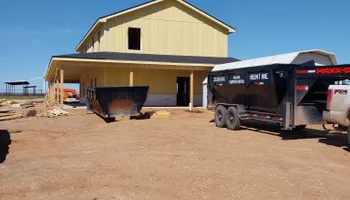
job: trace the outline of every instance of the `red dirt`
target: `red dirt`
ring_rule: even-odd
[[[350,154],[346,145],[345,135],[315,136],[316,130],[301,133],[280,133],[272,127],[261,126],[237,131],[216,128],[211,121],[212,113],[194,113],[172,110],[172,118],[149,120],[124,120],[108,124],[94,114],[86,114],[86,111],[75,111],[78,115],[52,119],[35,117],[4,122],[0,122],[0,129],[17,130],[16,133],[11,133],[12,144],[6,161],[0,165],[0,200],[11,199],[133,199],[335,199],[350,199],[350,192],[348,188],[350,184]]]

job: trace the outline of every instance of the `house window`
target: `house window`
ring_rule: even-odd
[[[129,28],[128,31],[128,49],[131,50],[141,50],[141,29],[139,28]]]

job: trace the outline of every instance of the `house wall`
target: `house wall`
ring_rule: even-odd
[[[152,54],[180,55],[199,56],[208,56],[227,57],[228,45],[228,32],[218,25],[186,7],[174,1],[165,1],[160,3],[108,20],[106,24],[96,28],[99,30],[103,30],[101,36],[102,45],[100,51],[121,52],[143,53]],[[129,50],[127,45],[128,37],[127,33],[129,27],[136,27],[141,28],[141,51]],[[86,43],[88,46],[88,52],[97,52],[96,48],[92,50],[91,39],[89,37]],[[96,37],[97,31],[91,34]]]
[[[180,70],[151,69],[137,68],[133,68],[134,86],[149,86],[149,94],[145,106],[176,106],[177,91],[176,88],[177,77],[190,77],[190,71]],[[129,81],[130,67],[106,67],[104,68],[97,68],[88,72],[80,78],[81,90],[85,89],[90,86],[90,83],[96,76],[97,80],[97,86],[107,86],[111,87],[124,86],[129,86]],[[206,78],[208,71],[194,71],[194,105],[198,106],[202,105],[202,81]],[[86,95],[82,91],[82,96]]]
[[[91,70],[90,70],[81,75],[79,83],[80,83],[80,92],[82,97],[86,95],[85,91],[88,87],[95,86],[95,77],[96,79],[96,86],[104,86],[105,79],[104,74],[104,69],[102,68],[96,68]]]

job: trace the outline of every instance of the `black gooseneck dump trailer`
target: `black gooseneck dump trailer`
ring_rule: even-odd
[[[246,120],[256,120],[279,124],[282,130],[289,130],[303,128],[307,125],[328,123],[323,118],[323,111],[327,109],[327,93],[329,85],[335,84],[339,81],[350,78],[350,65],[321,66],[315,66],[315,62],[311,61],[300,65],[288,64],[277,64],[261,66],[231,69],[219,71],[211,71],[208,75],[208,102],[215,110],[215,123],[217,127],[227,127],[228,129],[235,130],[240,128],[241,121]]]

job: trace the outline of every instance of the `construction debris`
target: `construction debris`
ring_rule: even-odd
[[[8,106],[16,103],[17,102],[13,100],[1,99],[0,100],[0,107],[4,106]]]
[[[4,114],[0,114],[0,121],[4,121],[8,120],[19,119],[23,117],[23,113],[2,113]]]
[[[8,113],[14,111],[11,109],[0,109],[0,113]]]
[[[171,117],[171,113],[167,111],[158,111],[151,113],[150,118],[151,119],[160,119],[167,118]]]
[[[28,108],[35,107],[35,105],[33,101],[27,101],[22,103],[19,105],[23,108]]]
[[[169,118],[171,117],[171,113],[167,111],[148,111],[144,113],[140,113],[140,115],[139,116],[131,117],[129,118],[132,119],[160,119]]]
[[[20,108],[22,106],[19,104],[13,104],[12,103],[11,108]]]
[[[36,115],[40,117],[54,118],[62,116],[68,116],[73,115],[73,114],[63,110],[59,108],[55,108],[51,110],[49,110],[47,111]]]
[[[37,110],[35,109],[26,109],[24,112],[23,116],[26,117],[31,117],[36,116],[37,112]]]

